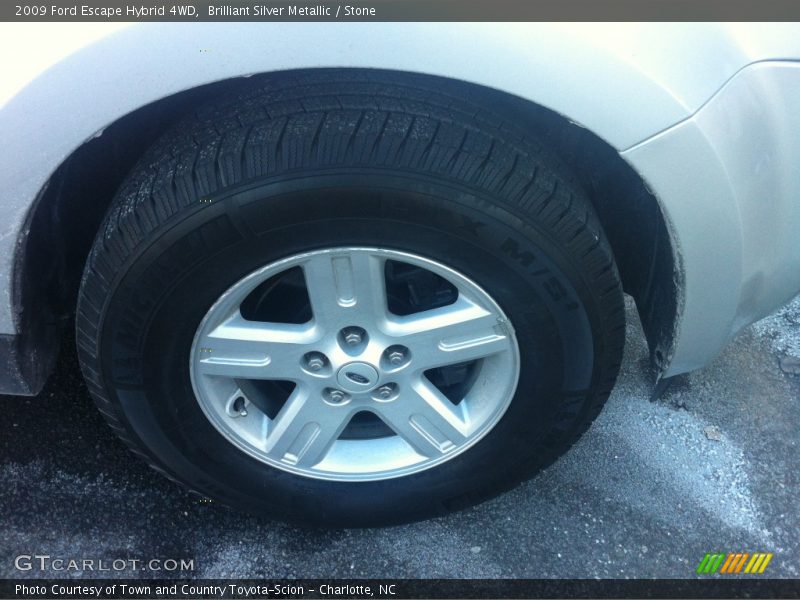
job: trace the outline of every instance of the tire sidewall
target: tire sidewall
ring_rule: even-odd
[[[481,196],[466,186],[416,174],[404,174],[378,169],[337,169],[261,180],[205,198],[162,226],[130,256],[115,281],[102,313],[98,344],[106,388],[123,410],[129,433],[139,439],[159,467],[188,486],[223,502],[296,521],[336,524],[384,524],[435,515],[485,498],[551,461],[571,435],[600,372],[606,342],[595,295],[576,260],[545,231],[495,200]],[[444,264],[473,280],[495,298],[514,326],[521,357],[520,377],[513,401],[500,422],[477,444],[449,461],[416,474],[382,481],[343,483],[301,477],[267,465],[245,454],[222,436],[205,417],[191,389],[189,351],[197,327],[210,306],[235,282],[269,263],[301,252],[339,246],[379,247],[414,253]]]

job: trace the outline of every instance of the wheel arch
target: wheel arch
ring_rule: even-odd
[[[20,352],[19,379],[25,384],[14,392],[32,394],[40,390],[56,356],[59,324],[68,320],[73,311],[85,258],[114,193],[146,147],[168,126],[209,97],[229,91],[231,87],[251,85],[262,77],[277,76],[269,73],[246,78],[235,77],[177,92],[125,114],[73,150],[48,179],[29,210],[14,257],[13,294],[14,312],[18,317],[19,342],[26,352]],[[656,197],[649,191],[643,180],[622,158],[612,145],[587,128],[546,107],[510,93],[456,79],[428,76],[432,82],[447,82],[478,98],[488,107],[520,126],[522,132],[542,137],[574,171],[594,204],[616,257],[625,290],[635,297],[654,361],[659,366],[668,359],[679,309],[681,270],[668,227]],[[390,71],[394,76],[403,78],[403,71]],[[287,77],[297,71],[281,71]]]

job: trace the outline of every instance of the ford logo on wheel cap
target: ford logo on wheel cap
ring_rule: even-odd
[[[363,362],[354,362],[343,366],[339,371],[337,375],[337,380],[340,387],[349,392],[354,393],[368,391],[378,384],[379,376],[378,370],[370,364]]]
[[[349,379],[359,384],[365,385],[370,383],[369,379],[353,371],[349,371],[345,373],[345,374]]]

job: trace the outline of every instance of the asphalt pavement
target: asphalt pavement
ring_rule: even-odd
[[[0,577],[81,576],[79,571],[19,571],[13,566],[17,555],[45,554],[57,559],[194,558],[194,577],[211,577],[640,578],[690,578],[706,552],[773,552],[767,575],[797,579],[800,571],[800,379],[794,357],[800,357],[800,297],[790,306],[743,332],[707,369],[678,378],[661,400],[650,402],[653,378],[635,311],[630,305],[625,359],[615,392],[591,429],[570,452],[536,478],[491,501],[444,518],[392,528],[364,530],[304,529],[243,515],[195,497],[153,471],[123,447],[98,414],[81,379],[74,353],[67,348],[45,390],[36,398],[0,397]],[[126,577],[159,575],[145,572],[121,572]]]

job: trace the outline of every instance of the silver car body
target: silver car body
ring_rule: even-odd
[[[660,364],[663,377],[679,374],[707,365],[739,329],[771,312],[800,290],[800,26],[788,24],[645,24],[293,23],[117,24],[11,24],[0,27],[0,47],[7,58],[0,81],[0,287],[0,335],[19,336],[23,310],[15,287],[25,266],[20,259],[33,206],[55,171],[73,152],[124,115],[147,104],[206,83],[267,72],[318,67],[376,68],[425,73],[465,81],[508,93],[557,112],[606,141],[640,175],[657,200],[668,228],[679,281],[676,313]]]

